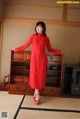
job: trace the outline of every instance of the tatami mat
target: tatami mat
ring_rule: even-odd
[[[22,107],[26,107],[37,108],[41,108],[52,109],[56,109],[71,110],[79,110],[80,112],[80,99],[74,98],[68,98],[54,97],[45,97],[47,96],[41,97],[41,104],[39,105],[37,105],[34,103],[33,96],[27,96],[29,95],[25,96],[24,100],[22,104]]]
[[[74,113],[60,112],[48,112],[44,111],[30,110],[20,110],[18,114],[17,119],[80,119],[80,114],[78,113]]]
[[[2,91],[0,91],[0,112],[4,111],[2,112],[6,111],[5,112],[7,111],[9,115],[9,119],[13,119],[14,116],[18,108],[23,97],[23,95],[18,95],[8,94],[8,92]]]
[[[40,105],[37,105],[34,103],[33,96],[27,95],[26,96],[20,95],[8,94],[8,92],[2,91],[0,91],[0,111],[7,111],[9,114],[9,118],[7,119],[80,119],[80,99],[78,98],[67,98],[55,97],[51,97],[43,96],[41,97],[41,101]]]

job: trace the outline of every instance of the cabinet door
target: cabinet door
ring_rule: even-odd
[[[80,68],[74,67],[73,70],[73,79],[72,83],[71,94],[76,94],[80,95]]]
[[[62,95],[67,94],[71,94],[71,89],[72,83],[72,79],[73,67],[69,65],[64,65],[63,70],[63,75],[62,88]]]

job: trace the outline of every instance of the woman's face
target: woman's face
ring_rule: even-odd
[[[41,25],[37,26],[36,29],[37,33],[42,33],[43,31],[42,27],[41,26]]]

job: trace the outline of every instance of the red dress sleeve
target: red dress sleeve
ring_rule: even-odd
[[[15,48],[14,47],[14,51],[20,51],[25,49],[29,47],[31,44],[33,40],[33,35],[28,39],[27,43],[19,47]]]
[[[48,51],[53,53],[56,54],[62,54],[62,51],[60,50],[56,50],[52,48],[48,37],[47,38],[47,47]]]

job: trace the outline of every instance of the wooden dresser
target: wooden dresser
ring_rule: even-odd
[[[30,66],[31,52],[29,51],[23,51],[17,52],[11,51],[11,55],[10,68],[10,73],[9,88],[9,93],[14,94],[23,94],[23,95],[27,94],[32,95],[34,90],[29,86],[29,76]],[[48,60],[47,69],[46,83],[45,88],[40,91],[41,95],[52,96],[60,96],[61,94],[62,77],[63,59],[63,55],[57,55],[47,52],[46,52]]]

